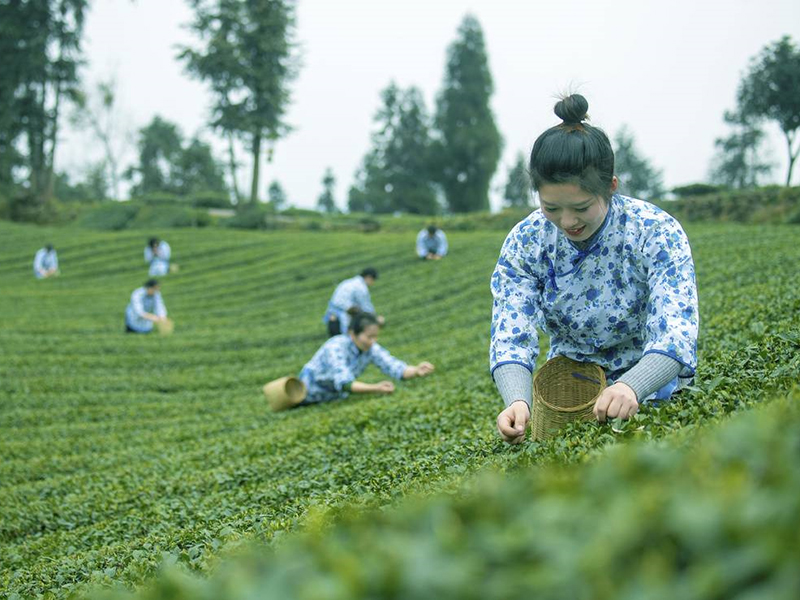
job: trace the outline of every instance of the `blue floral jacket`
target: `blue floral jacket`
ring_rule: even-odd
[[[490,369],[509,363],[518,363],[532,371],[539,351],[537,326],[551,337],[548,357],[563,355],[576,360],[593,362],[603,367],[612,382],[637,363],[645,353],[656,352],[670,356],[682,364],[679,388],[690,381],[696,367],[699,318],[694,266],[687,237],[678,222],[664,211],[648,203],[620,195],[613,195],[605,221],[589,246],[581,250],[538,210],[517,225],[507,236],[491,280],[491,287],[494,298],[490,350]]]

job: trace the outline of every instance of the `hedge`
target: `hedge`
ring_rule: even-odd
[[[253,548],[222,566],[210,580],[193,579],[173,568],[162,575],[154,586],[134,596],[141,600],[245,600],[255,598],[346,600],[389,598],[397,600],[483,600],[517,598],[614,600],[795,599],[800,593],[800,469],[800,388],[786,398],[739,416],[713,429],[704,427],[669,442],[613,447],[599,460],[584,465],[484,474],[459,493],[410,502],[393,511],[363,513],[341,510],[333,528],[324,517],[274,552]],[[93,598],[118,597],[97,592]]]

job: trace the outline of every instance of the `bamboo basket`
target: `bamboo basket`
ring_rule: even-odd
[[[305,399],[307,392],[305,385],[301,380],[295,377],[283,377],[264,384],[262,389],[272,411],[281,411],[292,407],[300,403]]]
[[[605,373],[602,368],[595,364],[578,362],[563,356],[556,356],[545,363],[536,374],[533,381],[533,404],[531,424],[533,440],[545,440],[554,436],[567,423],[576,420],[591,420],[595,402],[606,385]]]
[[[157,321],[155,324],[157,330],[160,335],[172,335],[174,328],[174,323],[171,319],[167,318],[161,321]]]

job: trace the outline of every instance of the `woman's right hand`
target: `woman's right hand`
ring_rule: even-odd
[[[514,402],[499,414],[497,418],[497,427],[501,437],[504,441],[510,444],[518,444],[524,441],[527,425],[530,420],[531,414],[528,405],[525,401],[519,400]]]
[[[374,385],[374,391],[378,393],[382,393],[387,394],[393,393],[395,390],[395,386],[393,382],[385,380]]]

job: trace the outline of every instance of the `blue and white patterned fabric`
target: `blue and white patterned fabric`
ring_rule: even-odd
[[[417,254],[420,258],[424,258],[430,253],[434,253],[444,257],[447,253],[448,249],[448,244],[446,236],[442,230],[438,229],[434,236],[429,236],[427,228],[419,232],[416,239],[416,250]]]
[[[45,248],[41,248],[36,252],[33,264],[34,275],[39,279],[45,278],[42,272],[45,272],[51,269],[58,269],[58,261],[57,254],[55,249],[49,251]]]
[[[340,323],[341,333],[346,333],[350,320],[350,316],[346,311],[352,307],[357,307],[363,312],[375,313],[375,310],[371,300],[369,288],[361,275],[342,281],[335,290],[329,302],[328,308],[323,318],[323,322],[327,324],[331,315],[336,315]]]
[[[346,384],[352,383],[366,368],[370,363],[374,364],[385,374],[396,379],[401,379],[408,364],[394,357],[385,349],[376,343],[366,352],[360,351],[349,335],[341,334],[331,338],[321,346],[312,358],[303,368],[298,377],[306,384],[307,395],[302,404],[310,404],[329,401],[341,398],[346,398],[350,393],[343,389]]]
[[[154,326],[153,322],[141,316],[144,313],[148,313],[163,317],[167,317],[167,312],[160,291],[152,295],[148,295],[145,287],[140,287],[133,292],[125,313],[125,320],[127,325],[132,329],[141,333],[146,333],[151,331]]]
[[[549,357],[561,355],[580,361],[600,364],[611,383],[636,364],[645,353],[662,353],[680,362],[683,368],[669,393],[689,383],[696,369],[699,319],[694,266],[687,237],[678,222],[667,213],[649,203],[619,195],[613,195],[606,218],[587,248],[580,250],[538,209],[517,225],[506,238],[490,284],[494,298],[490,351],[490,368],[492,372],[501,364],[518,363],[533,371],[539,348],[537,326],[550,336]]]
[[[166,241],[160,241],[155,254],[149,244],[144,251],[144,256],[145,262],[149,263],[149,276],[161,276],[169,274],[169,262],[171,255],[171,249],[169,245]]]

